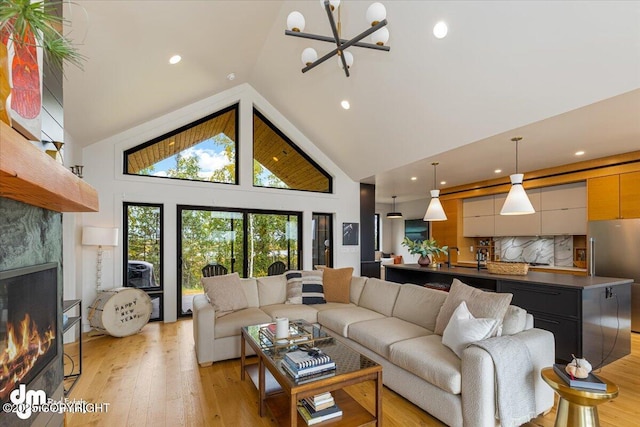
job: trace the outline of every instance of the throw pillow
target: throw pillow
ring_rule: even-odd
[[[221,317],[232,312],[249,307],[245,294],[241,286],[241,282],[238,273],[234,273],[225,275],[200,278],[203,286],[205,293],[215,310],[216,318]]]
[[[322,281],[323,275],[323,271],[292,271],[286,273],[287,283],[287,303],[292,304],[319,304],[326,303],[324,296]]]
[[[351,280],[354,269],[351,267],[337,269],[329,268],[325,268],[323,271],[322,285],[323,283],[324,296],[327,302],[350,303],[350,290]]]
[[[467,285],[456,279],[454,279],[446,299],[438,314],[434,333],[442,335],[450,319],[452,314],[462,301],[465,301],[470,312],[475,316],[479,318],[492,318],[498,320],[492,335],[496,334],[500,325],[501,325],[513,295],[509,293],[503,293],[487,292]]]
[[[469,310],[466,303],[463,300],[455,310],[442,335],[442,343],[453,351],[460,359],[465,348],[470,344],[490,337],[498,322],[496,319],[482,318],[475,318]]]

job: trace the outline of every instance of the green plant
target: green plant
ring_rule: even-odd
[[[415,240],[417,241],[412,240],[407,237],[405,237],[402,242],[402,246],[406,246],[410,254],[417,254],[423,257],[431,257],[436,256],[440,254],[446,255],[448,252],[448,246],[439,247],[435,239]]]
[[[0,34],[3,43],[8,43],[7,39],[11,40],[15,46],[21,48],[37,46],[42,48],[49,64],[62,71],[64,61],[82,68],[82,62],[86,59],[61,32],[64,19],[56,14],[56,7],[63,3],[59,1],[41,1],[32,3],[28,0],[0,0]]]

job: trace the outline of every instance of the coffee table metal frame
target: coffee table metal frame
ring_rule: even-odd
[[[297,426],[299,419],[303,426],[305,424],[297,410],[297,404],[300,399],[328,391],[333,392],[337,403],[343,411],[342,418],[326,421],[332,425],[371,425],[380,426],[382,422],[382,366],[329,336],[318,328],[304,321],[293,321],[310,329],[314,337],[313,345],[320,348],[335,360],[337,367],[335,375],[301,384],[295,380],[282,369],[281,364],[285,353],[292,348],[276,348],[269,342],[262,339],[258,330],[266,324],[256,325],[241,328],[241,379],[244,379],[247,372],[259,391],[259,415],[265,416],[267,406],[281,425]],[[374,412],[370,413],[341,389],[348,386],[373,379],[375,385]],[[247,343],[257,356],[257,363],[247,363]]]

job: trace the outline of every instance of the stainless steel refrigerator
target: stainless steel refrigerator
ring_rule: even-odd
[[[631,331],[640,332],[640,219],[624,219],[620,220],[594,221],[588,222],[588,238],[590,265],[590,271],[593,275],[633,279],[631,294]]]

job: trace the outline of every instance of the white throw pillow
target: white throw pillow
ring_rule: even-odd
[[[463,300],[456,309],[450,319],[444,331],[442,338],[442,343],[453,351],[457,356],[461,358],[464,349],[470,344],[490,337],[498,322],[496,319],[484,318],[477,319],[472,315],[467,306]]]

